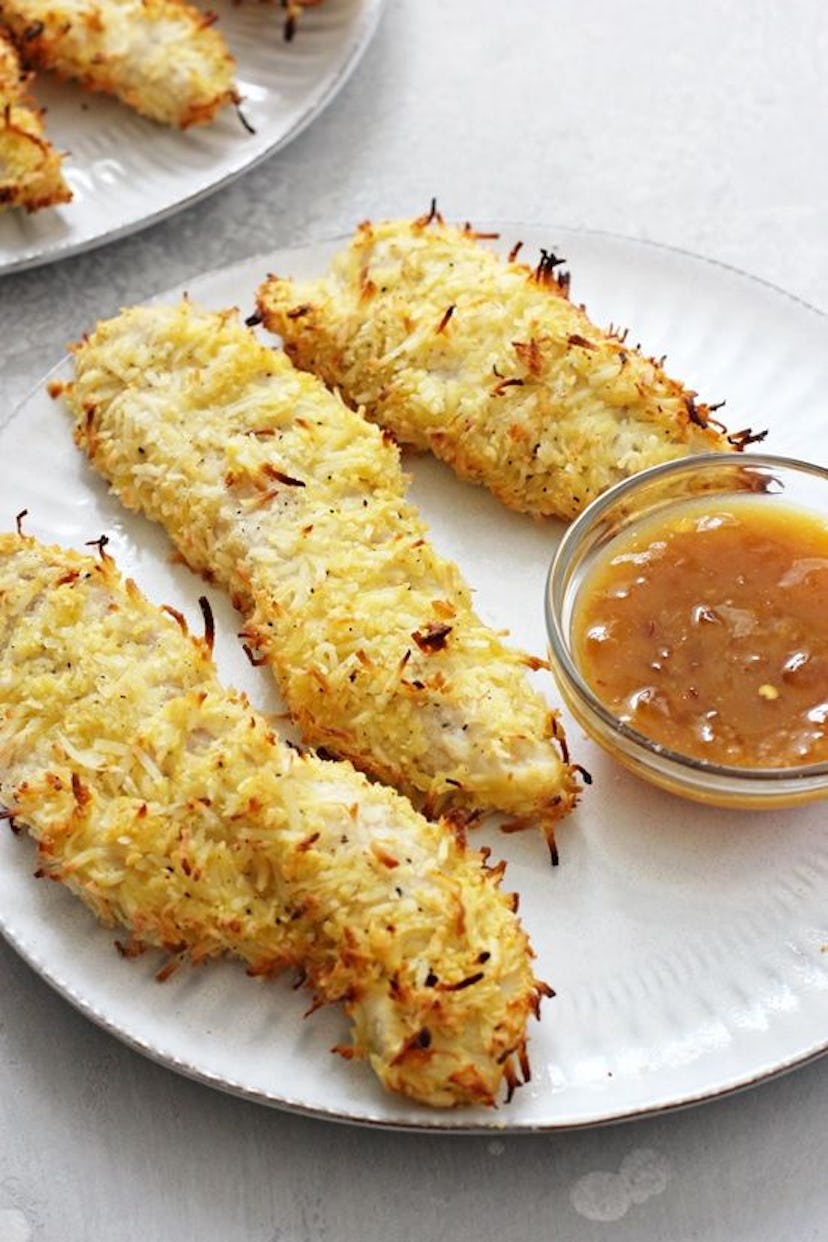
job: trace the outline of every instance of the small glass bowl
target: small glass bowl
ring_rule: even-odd
[[[715,453],[677,460],[647,469],[611,488],[594,501],[565,532],[548,575],[545,605],[551,660],[561,694],[573,716],[591,738],[623,765],[649,782],[686,798],[711,805],[752,809],[772,809],[828,798],[828,763],[782,768],[735,767],[682,755],[653,740],[621,721],[593,692],[575,663],[571,633],[575,598],[592,567],[614,537],[682,501],[706,495],[714,499],[753,492],[771,504],[781,502],[828,518],[828,470],[806,462],[761,454]]]

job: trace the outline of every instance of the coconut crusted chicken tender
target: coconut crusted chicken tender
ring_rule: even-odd
[[[656,362],[628,345],[620,334],[599,330],[567,296],[568,279],[558,274],[558,259],[545,253],[535,269],[497,255],[472,228],[450,228],[435,211],[419,220],[362,224],[322,279],[298,281],[272,276],[260,288],[258,306],[266,327],[279,335],[295,364],[314,373],[401,441],[433,452],[465,479],[486,485],[506,506],[528,513],[572,518],[609,485],[652,464],[700,451],[727,450],[735,445],[710,422],[710,411]]]
[[[15,35],[28,66],[52,70],[60,77],[79,81],[86,89],[113,95],[149,119],[180,128],[211,121],[221,107],[238,99],[234,83],[234,62],[221,35],[213,26],[213,18],[181,0],[0,0],[0,18]]]
[[[525,668],[540,663],[510,648],[473,613],[468,589],[455,565],[441,558],[428,541],[425,523],[406,498],[398,450],[378,429],[347,408],[315,378],[295,369],[283,353],[262,345],[231,313],[204,312],[185,300],[177,306],[135,307],[100,325],[74,349],[75,380],[63,390],[76,419],[75,440],[126,506],[163,523],[189,566],[226,587],[247,618],[243,635],[254,657],[270,663],[291,715],[306,739],[404,791],[429,812],[503,810],[516,824],[539,823],[552,845],[553,823],[574,804],[578,775],[561,754],[559,725],[544,698],[529,683]]]
[[[503,866],[488,867],[484,853],[467,849],[444,824],[428,822],[394,791],[371,783],[349,765],[302,754],[280,741],[243,695],[220,686],[207,641],[190,638],[183,623],[147,601],[132,582],[123,583],[112,562],[39,544],[26,536],[0,535],[0,796],[16,826],[25,825],[38,845],[39,873],[63,882],[106,923],[129,929],[128,956],[152,945],[171,955],[162,977],[180,960],[236,955],[257,975],[295,967],[321,1002],[342,1002],[353,1024],[353,1043],[339,1051],[368,1060],[384,1086],[431,1106],[490,1103],[528,1074],[525,1025],[548,989],[534,978],[528,941],[514,912],[515,900],[500,889]]]
[[[0,207],[22,207],[31,211],[69,201],[73,195],[63,177],[61,157],[45,136],[41,114],[27,94],[27,82],[16,51],[9,39],[0,30]]]

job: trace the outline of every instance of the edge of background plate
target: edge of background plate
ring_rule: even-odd
[[[408,1118],[397,1119],[377,1114],[350,1115],[283,1097],[278,1098],[202,1069],[177,1055],[155,1047],[109,1019],[55,974],[42,966],[35,954],[28,951],[9,931],[0,915],[0,934],[6,942],[37,975],[86,1019],[130,1049],[162,1067],[207,1087],[251,1103],[300,1116],[363,1128],[401,1132],[449,1135],[490,1135],[498,1133],[516,1136],[580,1131],[644,1120],[722,1100],[775,1080],[821,1059],[828,1051],[828,1042],[767,1071],[760,1071],[740,1080],[730,1082],[709,1093],[696,1093],[683,1098],[612,1114],[597,1114],[593,1117],[561,1122],[504,1121],[493,1108],[490,1119],[464,1123],[462,1111],[436,1112],[434,1121],[428,1112],[421,1121]]]
[[[301,134],[327,107],[353,74],[373,38],[387,0],[365,0],[365,7],[354,25],[351,47],[347,55],[313,105],[280,136],[251,158],[194,191],[138,219],[131,220],[110,230],[77,240],[58,241],[42,251],[26,250],[21,256],[6,263],[0,262],[0,276],[29,270],[87,252],[132,235],[167,219],[221,190],[274,155]]]

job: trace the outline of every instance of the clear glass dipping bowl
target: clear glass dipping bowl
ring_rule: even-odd
[[[809,510],[828,521],[828,469],[802,461],[753,453],[735,455],[727,453],[684,458],[645,470],[602,494],[567,528],[548,575],[545,606],[551,661],[565,703],[585,732],[613,757],[645,780],[688,799],[719,806],[758,809],[778,808],[828,798],[828,763],[782,768],[735,767],[680,754],[651,739],[621,720],[598,698],[582,676],[573,656],[572,627],[575,598],[592,568],[614,538],[680,502],[705,494],[715,500],[753,492],[768,502]]]

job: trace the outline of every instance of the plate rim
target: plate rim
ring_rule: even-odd
[[[649,1118],[719,1100],[773,1080],[822,1058],[828,1051],[828,1037],[791,1056],[724,1082],[716,1089],[691,1091],[677,1098],[613,1113],[604,1109],[580,1120],[545,1121],[504,1119],[493,1109],[491,1121],[464,1121],[461,1113],[425,1115],[423,1121],[372,1114],[370,1104],[357,1116],[275,1095],[187,1062],[179,1055],[149,1042],[106,1015],[49,967],[8,927],[5,916],[0,911],[0,932],[7,943],[47,984],[86,1018],[130,1048],[157,1064],[214,1089],[277,1110],[354,1126],[435,1134],[546,1134],[594,1128]],[[554,231],[576,239],[580,236],[662,251],[727,272],[741,280],[755,282],[774,295],[791,301],[820,320],[828,322],[828,313],[767,280],[728,263],[677,246],[600,229],[501,220],[483,222],[502,232],[528,230],[536,235]],[[194,275],[143,300],[148,304],[183,294],[193,284],[219,278],[232,282],[236,275],[259,263],[264,268],[278,254],[280,263],[291,254],[335,246],[351,233],[312,237],[287,247],[276,247]],[[49,378],[67,365],[68,353],[40,378],[0,425],[2,433],[43,389]]]
[[[362,7],[355,20],[348,53],[333,73],[325,88],[308,109],[296,118],[290,127],[259,152],[214,180],[209,180],[199,188],[154,211],[109,230],[79,240],[59,239],[46,249],[28,248],[18,257],[5,262],[0,257],[0,277],[34,270],[78,255],[85,254],[131,236],[173,217],[225,188],[275,155],[294,140],[322,114],[354,73],[372,41],[387,5],[387,0],[358,0]]]
[[[775,1081],[824,1058],[828,1052],[828,1041],[767,1071],[759,1071],[743,1079],[727,1083],[714,1092],[698,1092],[654,1106],[644,1106],[613,1114],[603,1114],[577,1121],[545,1122],[527,1120],[515,1123],[496,1119],[497,1108],[492,1109],[492,1121],[463,1122],[461,1110],[445,1112],[434,1110],[434,1116],[445,1119],[442,1124],[425,1115],[423,1121],[374,1115],[367,1112],[352,1116],[286,1098],[280,1098],[189,1063],[180,1056],[153,1045],[110,1019],[41,962],[7,927],[4,915],[0,910],[0,936],[30,969],[62,999],[86,1019],[133,1052],[167,1070],[206,1087],[259,1106],[308,1118],[373,1130],[449,1136],[536,1135],[579,1132],[639,1121],[696,1108],[741,1094],[761,1085]],[[88,911],[79,906],[79,914],[91,916]]]

